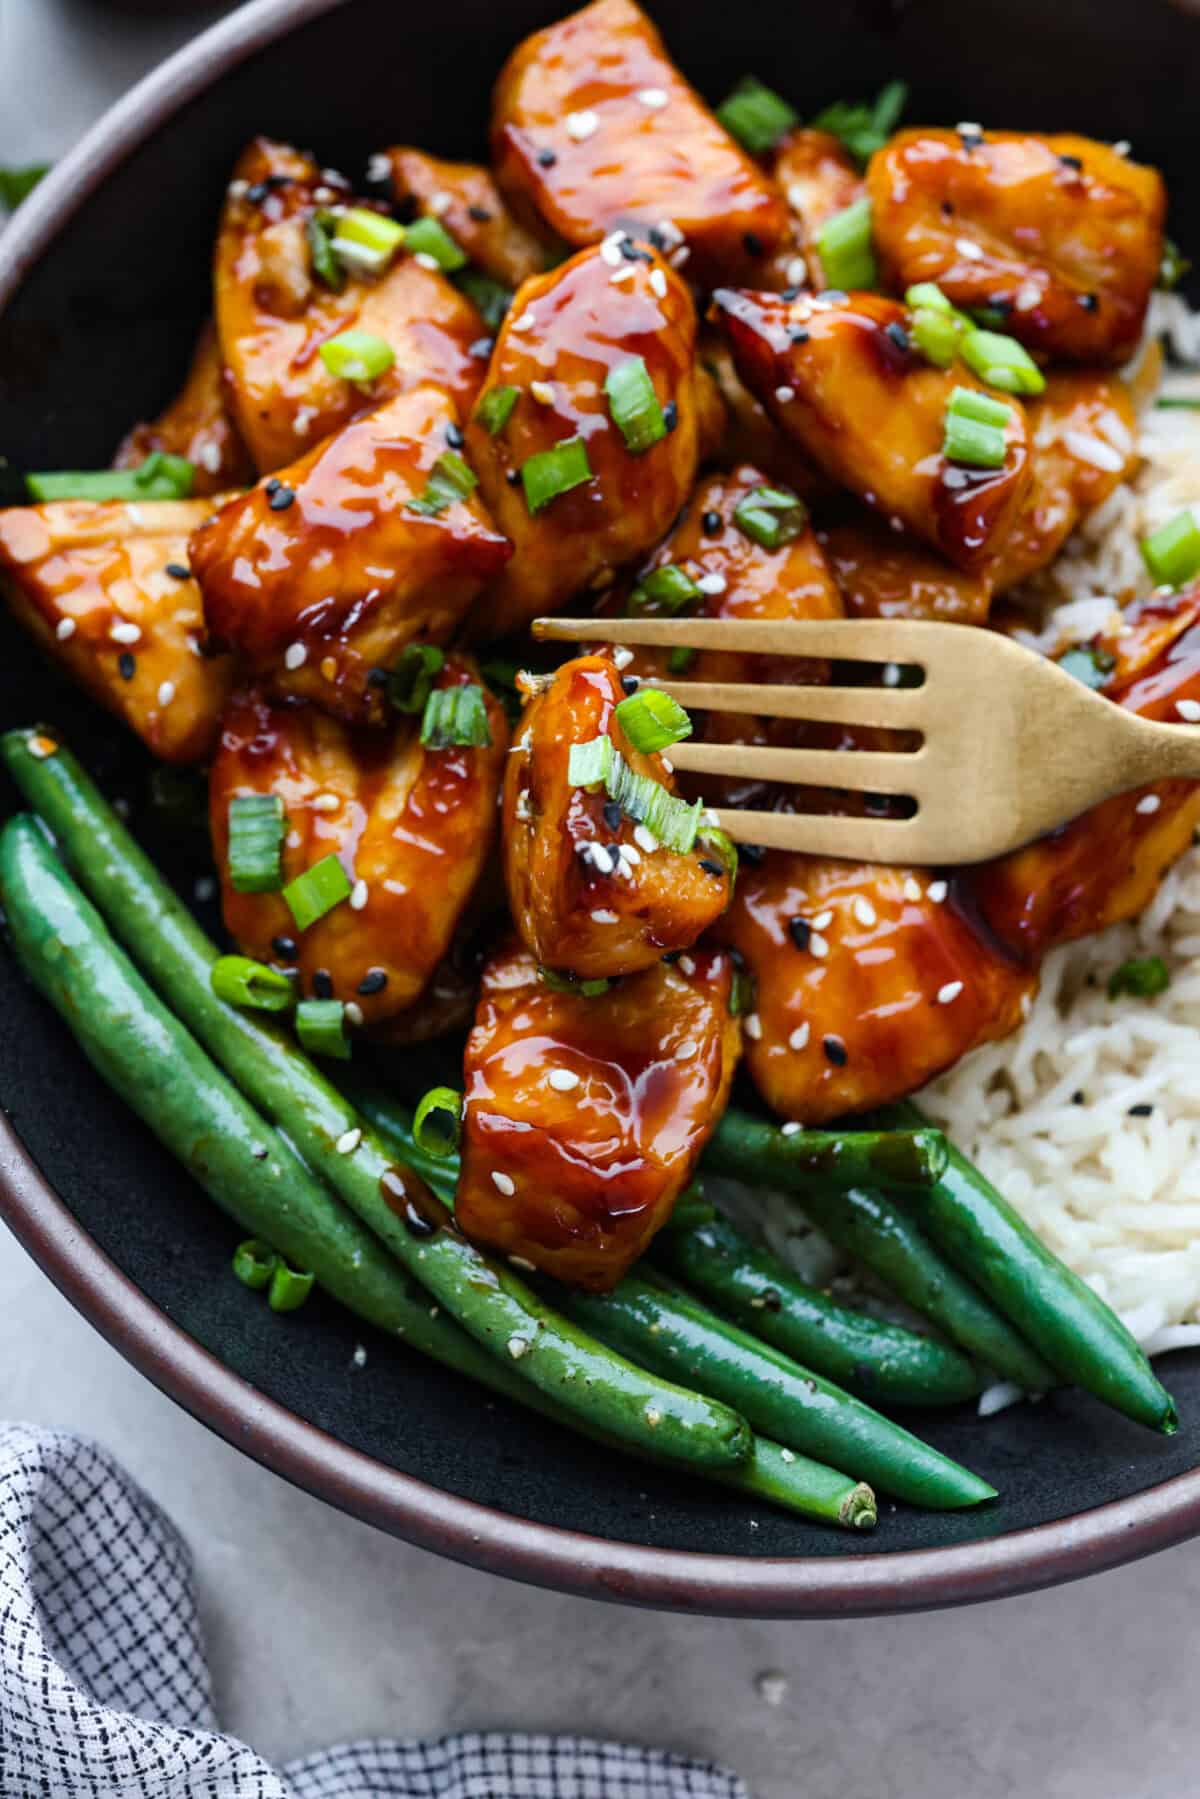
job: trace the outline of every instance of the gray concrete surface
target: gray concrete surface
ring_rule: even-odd
[[[738,1769],[758,1799],[1183,1799],[1197,1792],[1200,1544],[1070,1589],[958,1613],[868,1622],[779,1625],[663,1617],[532,1591],[443,1562],[343,1518],[249,1463],[161,1397],[91,1332],[0,1230],[0,1416],[84,1430],[109,1446],[172,1514],[195,1550],[223,1725],[270,1755],[290,1754],[359,1733],[433,1734],[456,1727],[571,1728],[713,1756]],[[29,162],[61,152],[112,96],[191,29],[171,20],[130,21],[83,0],[0,0],[0,162]]]

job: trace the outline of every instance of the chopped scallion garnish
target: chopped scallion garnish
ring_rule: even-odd
[[[513,298],[513,291],[478,269],[468,266],[460,271],[454,278],[456,285],[475,305],[488,328],[494,332],[502,324]]]
[[[608,991],[613,983],[609,978],[601,977],[582,980],[572,973],[558,971],[539,964],[538,973],[540,981],[552,991],[579,995],[589,998],[594,998]]]
[[[452,503],[467,500],[479,482],[467,461],[457,451],[447,450],[438,457],[422,495],[408,502],[408,510],[427,516],[440,516]]]
[[[314,275],[333,291],[340,292],[345,282],[345,267],[333,249],[336,220],[332,213],[322,210],[309,217],[305,224],[305,235]]]
[[[694,607],[701,598],[701,591],[696,582],[683,568],[674,564],[667,564],[649,571],[637,584],[630,595],[628,604],[630,613],[659,612],[677,615]]]
[[[843,210],[827,218],[818,229],[816,241],[826,286],[847,291],[874,288],[878,278],[871,238],[871,206],[869,198],[864,195]]]
[[[982,423],[1006,428],[1015,420],[1012,406],[976,389],[959,386],[952,391],[949,404],[950,409],[960,416]]]
[[[268,1293],[268,1303],[271,1310],[282,1313],[296,1310],[306,1302],[314,1283],[313,1273],[294,1270],[281,1257],[272,1273]]]
[[[1013,337],[973,327],[961,333],[960,348],[961,357],[977,375],[991,386],[1009,393],[1035,395],[1045,390],[1045,377],[1024,347]]]
[[[921,355],[936,367],[947,368],[953,363],[959,351],[959,344],[965,321],[948,305],[944,310],[928,306],[918,306],[911,312],[909,328],[911,340]]]
[[[530,513],[535,514],[558,497],[593,478],[586,446],[582,438],[577,436],[560,442],[552,448],[531,456],[520,469],[527,506]]]
[[[328,372],[335,377],[358,383],[370,382],[391,368],[395,360],[394,350],[386,341],[375,334],[352,328],[338,334],[321,345],[319,352],[321,360]]]
[[[1115,970],[1108,983],[1108,996],[1112,999],[1124,994],[1140,997],[1153,997],[1165,991],[1170,986],[1170,976],[1165,962],[1159,955],[1143,959],[1129,959]]]
[[[236,892],[277,892],[282,884],[281,853],[285,829],[285,816],[282,798],[274,793],[233,796],[228,805],[228,865],[231,884]]]
[[[593,788],[602,783],[606,792],[634,822],[643,824],[665,847],[685,853],[693,847],[703,807],[701,800],[689,806],[652,777],[635,773],[605,735],[571,747],[567,776],[572,787]],[[674,701],[652,689],[645,689],[621,703],[622,707],[651,696],[681,713]],[[627,723],[621,723],[633,742]],[[680,733],[667,740],[678,741]]]
[[[684,646],[678,646],[671,649],[668,658],[668,672],[673,675],[683,675],[687,673],[695,660],[697,653],[694,649]]]
[[[612,418],[620,430],[627,449],[634,454],[642,454],[668,434],[664,414],[643,358],[637,354],[608,370],[604,385]]]
[[[519,390],[515,386],[503,385],[486,390],[477,406],[475,416],[480,425],[492,436],[496,436],[507,425],[517,401]]]
[[[1168,237],[1164,242],[1157,284],[1160,289],[1172,292],[1181,282],[1192,266],[1191,260],[1183,255],[1177,245]]]
[[[409,226],[405,234],[406,248],[413,254],[431,257],[443,272],[451,273],[465,268],[469,259],[459,244],[435,217],[421,217]]]
[[[228,1003],[249,1008],[270,1011],[285,1011],[291,1006],[294,996],[292,981],[282,971],[241,955],[226,955],[218,958],[212,966],[210,980],[214,995]]]
[[[24,200],[50,169],[48,164],[14,168],[0,168],[0,207],[11,212]]]
[[[807,509],[798,496],[786,489],[762,486],[752,490],[739,501],[734,512],[734,522],[743,533],[764,548],[775,550],[793,541],[803,533],[808,523]]]
[[[1001,468],[1008,454],[1005,429],[1013,417],[1012,408],[972,389],[956,386],[951,395],[944,417],[944,438],[942,452],[947,461],[974,468]]]
[[[233,1257],[232,1266],[235,1277],[250,1289],[259,1290],[267,1287],[280,1260],[277,1253],[259,1239],[248,1239],[238,1245]]]
[[[437,1086],[426,1092],[417,1105],[412,1126],[413,1137],[419,1149],[436,1158],[452,1157],[460,1141],[463,1093],[447,1086]]]
[[[616,707],[616,718],[629,741],[636,750],[645,753],[658,752],[691,735],[692,722],[687,713],[672,697],[657,688],[644,687],[622,700]]]
[[[483,688],[479,684],[471,683],[434,690],[428,695],[422,720],[420,738],[423,745],[433,750],[441,750],[453,747],[489,747],[492,740]]]
[[[422,643],[409,643],[403,650],[388,674],[387,691],[389,701],[396,710],[406,714],[423,713],[432,688],[433,680],[445,664],[444,652],[436,646]]]
[[[872,105],[839,101],[826,108],[811,121],[812,129],[825,131],[837,137],[860,163],[865,163],[877,151],[883,147],[897,124],[907,100],[908,90],[905,82],[897,80],[885,85]]]
[[[1184,509],[1141,541],[1142,555],[1149,572],[1160,585],[1179,587],[1200,573],[1200,524],[1191,509]]]
[[[728,834],[718,827],[709,826],[699,834],[697,847],[704,856],[722,864],[732,884],[736,879],[739,865],[738,852],[735,844]]]
[[[297,1037],[301,1045],[308,1053],[343,1060],[351,1058],[351,1045],[345,1033],[345,1008],[342,1002],[334,999],[323,1000],[313,999],[303,1001],[297,1006],[294,1020]]]
[[[332,253],[344,264],[354,269],[369,273],[380,273],[386,268],[406,239],[406,229],[388,216],[363,208],[352,208],[331,215],[333,222]]]
[[[137,468],[93,471],[57,471],[28,474],[25,479],[26,488],[33,501],[44,502],[77,499],[99,502],[185,499],[191,495],[195,476],[195,467],[188,459],[155,450]]]
[[[610,736],[601,735],[581,744],[570,745],[568,763],[568,780],[571,787],[588,788],[604,784],[611,772],[615,751]]]
[[[772,149],[792,129],[799,123],[799,116],[792,107],[770,88],[751,75],[741,79],[731,93],[716,109],[716,116],[728,132],[752,155],[760,155]]]
[[[304,931],[350,895],[353,884],[335,853],[330,853],[301,873],[283,889],[283,897],[299,930]]]
[[[1108,652],[1083,646],[1076,646],[1065,652],[1058,660],[1058,666],[1091,689],[1097,690],[1103,687],[1115,665],[1115,658]]]

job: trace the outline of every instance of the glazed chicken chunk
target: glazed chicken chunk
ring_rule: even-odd
[[[943,369],[927,363],[910,344],[904,307],[875,294],[860,293],[826,299],[721,290],[713,297],[717,316],[729,340],[739,373],[779,426],[794,437],[831,478],[859,494],[873,509],[929,542],[958,567],[975,570],[1007,539],[1030,480],[1030,442],[1021,403],[1008,395],[1004,463],[998,468],[963,467],[943,454],[946,409],[956,389],[984,390],[961,362]]]
[[[267,679],[276,695],[308,698],[352,722],[382,723],[389,713],[381,675],[412,640],[445,643],[480,590],[506,564],[511,546],[491,523],[455,444],[461,442],[452,403],[442,390],[428,385],[397,395],[228,505],[194,532],[190,561],[204,592],[206,618],[216,639],[235,648],[248,670]]]
[[[483,324],[474,306],[436,269],[428,268],[403,251],[379,274],[354,273],[334,262],[333,284],[319,273],[314,240],[320,221],[353,204],[351,195],[306,155],[261,137],[243,153],[231,182],[219,231],[215,259],[216,322],[234,416],[261,474],[277,472],[359,413],[408,387],[430,382],[442,388],[465,414],[483,377],[487,350]],[[351,328],[382,339],[394,353],[392,366],[375,380],[366,396],[355,383],[330,373],[320,355],[322,344]]]
[[[1080,362],[1119,362],[1136,347],[1162,258],[1165,188],[1160,174],[1095,140],[1073,135],[916,129],[901,131],[872,159],[868,172],[875,245],[887,276],[897,288],[933,281],[954,304],[965,309],[988,308],[1003,314],[1003,330],[1047,357]]]
[[[209,501],[93,502],[77,500],[0,511],[0,586],[14,614],[45,650],[103,705],[126,723],[164,761],[183,763],[204,760],[215,744],[222,710],[233,680],[232,658],[207,655],[201,593],[188,568],[189,534],[210,511]]]
[[[699,282],[755,279],[755,271],[791,236],[784,199],[762,169],[740,148],[674,66],[652,22],[632,0],[595,0],[592,4],[527,39],[508,59],[495,89],[492,117],[492,157],[500,185],[528,220],[539,218],[571,246],[598,242],[617,227],[648,238]]]
[[[254,467],[227,406],[227,391],[219,346],[212,321],[208,321],[201,332],[185,382],[177,396],[155,420],[135,426],[122,441],[112,463],[115,468],[134,468],[155,451],[182,457],[193,463],[192,496],[219,494],[248,484],[254,477]]]
[[[593,780],[584,785],[571,778],[571,751],[604,740],[610,747],[605,756],[670,795],[675,783],[661,755],[639,753],[627,734],[617,708],[627,698],[614,659],[606,654],[581,657],[562,666],[549,686],[529,703],[520,723],[505,778],[503,840],[505,875],[513,918],[526,947],[547,967],[589,980],[628,974],[688,948],[727,906],[733,886],[732,868],[693,819],[688,829],[693,844],[685,851],[668,847],[643,818],[638,800],[615,797],[613,781]]]
[[[795,276],[794,284],[820,289],[826,286],[816,240],[822,224],[856,202],[866,191],[865,181],[852,157],[837,138],[824,130],[798,128],[788,133],[771,156],[771,173],[785,196],[793,217],[797,250],[803,259],[803,268],[784,269],[785,276]]]
[[[928,619],[976,626],[986,624],[994,586],[986,574],[971,574],[955,567],[909,534],[894,532],[884,520],[862,508],[822,526],[817,534],[839,591],[847,617]]]
[[[694,360],[696,321],[689,289],[657,256],[621,239],[634,258],[628,261],[616,242],[584,253],[520,289],[498,337],[487,380],[467,430],[467,454],[479,477],[481,494],[500,528],[514,545],[513,562],[476,607],[470,629],[479,637],[503,637],[588,587],[608,584],[614,570],[643,554],[664,535],[691,488],[698,462],[707,403]],[[640,391],[635,414],[623,413],[618,382]],[[633,438],[643,412],[651,430]]]
[[[246,955],[297,971],[299,996],[342,1000],[351,1020],[373,1027],[391,1022],[422,995],[449,950],[494,843],[497,803],[508,739],[503,711],[483,689],[491,743],[480,747],[426,748],[420,741],[418,718],[401,719],[388,731],[356,732],[312,706],[275,705],[260,692],[249,688],[236,694],[228,707],[210,781],[210,823],[226,928]],[[230,803],[236,796],[278,794],[286,814],[281,873],[284,885],[328,856],[338,857],[352,886],[348,897],[300,932],[282,892],[243,892],[234,888],[228,855]],[[477,671],[464,657],[450,657],[438,677],[439,687],[478,685]]]
[[[473,264],[495,280],[512,289],[544,270],[555,257],[548,234],[536,235],[514,216],[500,193],[491,172],[482,165],[444,160],[410,146],[394,146],[382,152],[376,165],[381,174],[385,165],[391,196],[400,214],[435,216]]]
[[[614,1286],[668,1217],[725,1105],[738,1053],[739,1024],[731,1011],[734,966],[728,951],[701,947],[685,958],[652,966],[594,997],[559,990],[540,980],[534,956],[514,942],[490,959],[465,1057],[462,1171],[456,1197],[456,1219],[467,1235],[573,1284],[603,1291]]]

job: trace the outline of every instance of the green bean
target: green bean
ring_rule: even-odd
[[[772,1253],[749,1242],[727,1218],[720,1217],[690,1225],[674,1216],[651,1248],[651,1259],[754,1335],[873,1403],[889,1405],[950,1405],[979,1393],[979,1373],[967,1356],[951,1345],[845,1307],[801,1280]]]
[[[755,1486],[748,1489],[745,1469],[713,1473],[713,1479],[753,1492],[775,1503],[819,1521],[856,1531],[872,1530],[877,1522],[876,1496],[869,1485],[852,1480],[835,1470],[760,1436],[756,1436],[750,1463]]]
[[[710,1170],[756,1185],[802,1190],[813,1184],[841,1190],[863,1184],[893,1188],[925,1187],[933,1184],[947,1164],[948,1148],[941,1133],[929,1125],[901,1130],[795,1130],[730,1106],[719,1121],[705,1149],[702,1164]]]
[[[818,1461],[854,1471],[877,1489],[922,1507],[949,1509],[973,1505],[997,1496],[993,1487],[841,1389],[705,1310],[673,1283],[635,1274],[626,1276],[612,1295],[571,1291],[562,1300],[570,1316],[623,1353],[673,1379],[685,1379],[696,1388],[737,1407],[758,1430]]]
[[[475,1339],[501,1359],[509,1357],[528,1381],[608,1439],[661,1458],[699,1467],[731,1466],[748,1459],[752,1437],[744,1421],[724,1407],[658,1381],[596,1344],[554,1311],[512,1270],[471,1246],[410,1170],[397,1169],[382,1142],[359,1122],[353,1108],[291,1041],[262,1017],[228,1006],[211,991],[210,970],[218,952],[71,756],[46,732],[15,730],[2,739],[3,757],[16,781],[54,833],[82,883],[162,995],[249,1099],[285,1132],[314,1173],[328,1181],[397,1259]]]
[[[1098,1295],[1046,1247],[1017,1212],[961,1152],[952,1149],[949,1166],[939,1181],[924,1193],[903,1198],[924,1231],[962,1272],[971,1278],[1012,1321],[1063,1379],[1079,1386],[1135,1420],[1170,1435],[1178,1428],[1175,1406],[1130,1332]],[[918,1108],[907,1104],[888,1108],[889,1118],[920,1120]]]

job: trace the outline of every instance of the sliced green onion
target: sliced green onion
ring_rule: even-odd
[[[406,229],[387,216],[364,208],[352,208],[333,215],[334,227],[331,249],[339,260],[352,268],[370,273],[378,273],[385,269],[406,239]]]
[[[1157,284],[1161,290],[1173,291],[1181,282],[1192,266],[1192,262],[1182,254],[1177,245],[1168,237],[1164,242]]]
[[[883,147],[897,124],[907,100],[908,90],[905,82],[897,80],[886,85],[871,105],[840,101],[826,108],[811,121],[812,128],[825,131],[837,137],[860,163],[865,163],[877,151]]]
[[[309,217],[305,224],[305,235],[313,273],[324,285],[339,293],[345,284],[345,267],[333,249],[333,239],[336,223],[335,217],[331,212],[322,210]]]
[[[299,1044],[309,1053],[347,1061],[351,1056],[351,1045],[345,1033],[345,1007],[339,1000],[304,1000],[297,1006],[294,1021]]]
[[[1170,976],[1165,962],[1160,956],[1155,956],[1143,959],[1129,959],[1115,970],[1108,983],[1108,996],[1112,999],[1124,994],[1140,997],[1153,997],[1165,991],[1170,985]]]
[[[16,168],[0,168],[0,206],[9,211],[14,210],[32,191],[49,170],[49,163]]]
[[[313,1273],[293,1270],[280,1258],[271,1276],[268,1294],[268,1303],[271,1310],[281,1313],[297,1310],[308,1298],[314,1283]]]
[[[634,773],[619,755],[614,755],[612,768],[605,782],[607,792],[634,821],[645,825],[664,847],[683,853],[690,851],[694,844],[704,805],[699,799],[691,807],[649,776]]]
[[[560,442],[551,449],[532,455],[520,469],[528,511],[534,515],[556,498],[593,478],[584,441],[577,436]]]
[[[517,401],[519,391],[515,386],[505,385],[489,389],[481,398],[475,412],[476,419],[490,435],[495,436],[507,425]]]
[[[737,847],[727,833],[718,827],[707,827],[699,834],[697,846],[705,856],[721,863],[729,877],[731,884],[735,882],[739,865]]]
[[[808,510],[798,496],[786,489],[762,486],[754,489],[739,501],[734,512],[734,522],[743,533],[764,548],[775,550],[793,541],[803,533],[808,523]]]
[[[869,198],[864,195],[849,206],[826,219],[818,229],[816,242],[826,286],[847,291],[874,288],[878,275],[871,239],[871,207]]]
[[[972,328],[962,332],[960,352],[967,365],[988,384],[1007,392],[1034,395],[1042,393],[1046,387],[1045,378],[1024,347],[1014,338],[991,331]]]
[[[454,276],[455,284],[475,305],[488,328],[493,331],[497,330],[503,322],[513,298],[513,291],[480,270],[469,266]]]
[[[1190,410],[1200,410],[1200,396],[1193,397],[1180,395],[1160,395],[1155,399],[1154,404],[1156,408]]]
[[[428,695],[422,720],[420,738],[423,745],[435,751],[454,747],[488,747],[492,741],[483,688],[478,683],[436,689]]]
[[[1116,665],[1116,659],[1109,652],[1078,645],[1064,653],[1058,660],[1058,666],[1088,687],[1094,690],[1102,688]]]
[[[772,149],[792,129],[799,123],[799,114],[776,93],[754,77],[746,76],[741,79],[729,95],[716,109],[716,116],[728,132],[751,154],[760,155]]]
[[[627,449],[634,454],[642,454],[668,434],[662,407],[649,375],[644,358],[638,354],[608,370],[604,385],[612,418],[620,430]]]
[[[912,341],[922,356],[933,365],[943,368],[949,367],[957,357],[963,328],[961,321],[952,313],[928,307],[919,307],[911,314],[909,330]]]
[[[954,413],[948,409],[945,416],[945,430],[942,453],[947,461],[964,466],[978,468],[999,468],[1004,465],[1007,449],[1004,432],[998,427],[973,420]]]
[[[683,675],[688,672],[696,658],[697,652],[690,647],[678,646],[670,650],[668,658],[668,672],[673,675]]]
[[[606,783],[611,772],[615,751],[610,737],[602,735],[581,744],[570,745],[568,764],[568,782],[572,787],[587,788]]]
[[[195,476],[194,464],[184,458],[156,450],[136,468],[119,470],[43,472],[29,474],[25,478],[26,489],[33,500],[43,502],[77,499],[99,502],[185,499],[191,495]]]
[[[278,794],[237,795],[230,800],[228,808],[228,865],[231,884],[236,892],[277,892],[282,884],[281,852],[286,826],[283,800]]]
[[[1200,524],[1192,511],[1188,509],[1179,513],[1141,541],[1141,552],[1149,572],[1160,585],[1179,587],[1200,573]]]
[[[422,217],[409,226],[405,234],[406,247],[413,255],[431,257],[443,272],[451,273],[463,269],[469,260],[465,252],[453,237],[435,217]]]
[[[218,958],[212,967],[210,977],[212,989],[218,998],[235,1005],[268,1011],[285,1011],[291,1006],[294,994],[291,978],[281,971],[241,955],[226,955]]]
[[[629,597],[628,609],[631,613],[646,612],[661,612],[676,615],[692,608],[701,599],[701,591],[694,579],[678,565],[668,564],[650,571],[636,586]]]
[[[353,885],[336,854],[330,853],[304,871],[283,888],[283,897],[299,930],[304,931],[350,895]]]
[[[257,1239],[248,1239],[237,1245],[232,1261],[233,1273],[242,1284],[254,1290],[261,1290],[268,1285],[280,1261],[278,1254],[268,1245]]]
[[[455,502],[466,500],[478,484],[477,478],[467,462],[457,451],[447,450],[438,457],[422,495],[407,502],[407,509],[425,516],[439,516]]]
[[[370,382],[394,366],[395,356],[392,347],[383,339],[374,334],[351,328],[322,343],[319,350],[321,361],[332,376],[354,382]]]
[[[937,311],[965,320],[965,315],[959,313],[942,291],[935,283],[922,282],[909,287],[904,294],[905,305],[912,310],[924,309]]]
[[[1015,414],[1012,406],[978,390],[956,385],[951,394],[948,406],[957,416],[973,420],[980,423],[1006,428],[1014,422]]]
[[[437,1158],[453,1156],[460,1142],[463,1093],[447,1086],[437,1086],[426,1092],[417,1105],[412,1126],[413,1137],[419,1149]]]
[[[445,658],[444,652],[436,646],[420,643],[409,643],[404,649],[388,674],[387,691],[389,701],[396,710],[406,714],[423,713],[432,689],[434,679],[444,666]]]
[[[617,704],[615,714],[620,726],[634,748],[643,753],[656,753],[691,735],[692,722],[686,711],[669,695],[657,688],[644,687]]]
[[[613,984],[611,978],[599,977],[582,980],[573,974],[552,969],[539,964],[538,973],[540,981],[553,991],[581,995],[588,998],[596,997],[608,991]]]

